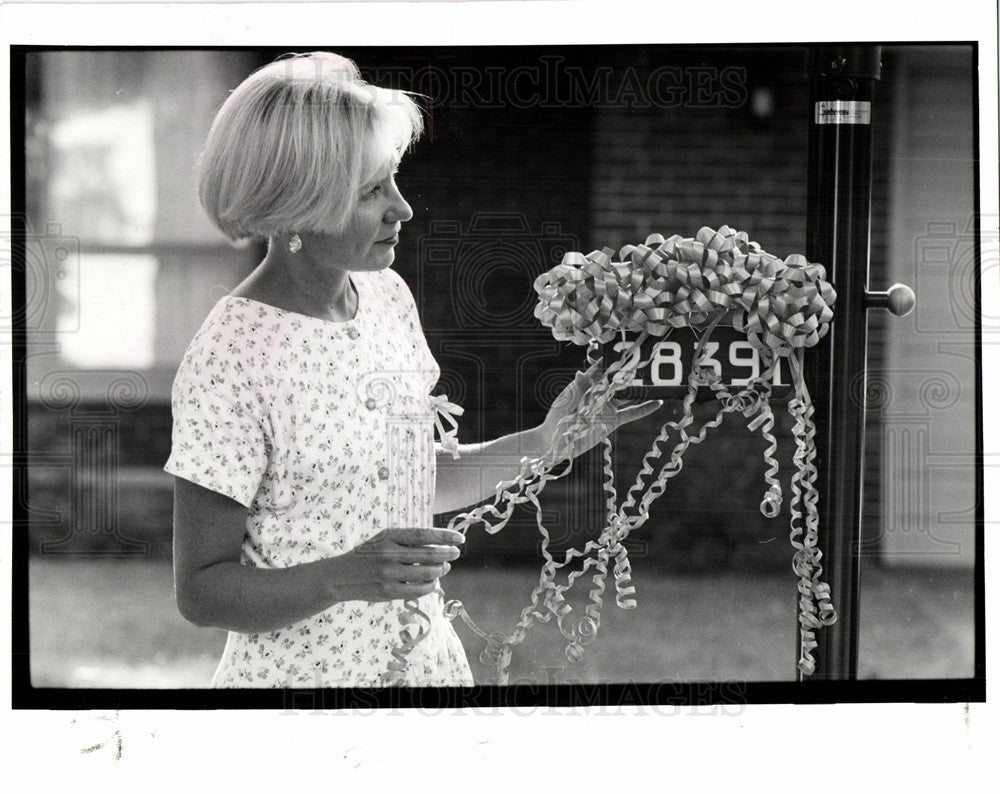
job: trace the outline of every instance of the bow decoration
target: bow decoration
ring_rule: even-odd
[[[727,314],[755,347],[785,357],[795,350],[815,345],[829,330],[836,294],[822,265],[809,263],[804,256],[793,254],[783,260],[764,251],[744,233],[723,225],[718,231],[704,226],[694,238],[649,236],[643,244],[624,246],[618,253],[620,261],[613,261],[614,249],[607,248],[584,255],[578,252],[566,252],[560,264],[537,277],[533,286],[539,297],[534,316],[551,329],[556,339],[583,345],[609,342],[622,332],[645,332],[658,338],[679,327],[701,328]]]
[[[460,406],[449,401],[446,395],[430,395],[429,400],[429,407],[434,415],[434,420],[440,442],[444,450],[450,453],[455,460],[459,458],[457,433],[458,429],[456,418],[464,414],[464,409]],[[444,421],[450,425],[450,429],[445,430]]]

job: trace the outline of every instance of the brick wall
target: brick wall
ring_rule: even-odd
[[[595,147],[599,152],[591,181],[594,200],[592,236],[614,247],[643,239],[650,232],[691,235],[701,226],[726,224],[749,231],[766,249],[778,253],[801,251],[804,245],[807,140],[806,91],[801,52],[778,50],[767,53],[709,52],[697,67],[719,82],[727,72],[740,90],[718,97],[719,107],[708,107],[694,94],[676,106],[600,110],[595,120]],[[681,69],[696,69],[688,57],[680,62]]]
[[[414,289],[431,347],[443,369],[442,390],[466,407],[460,437],[471,442],[530,426],[584,359],[579,347],[557,344],[532,316],[534,276],[553,265],[567,247],[586,251],[640,240],[649,232],[692,234],[702,225],[728,224],[746,230],[767,249],[779,255],[804,251],[808,111],[800,48],[682,48],[646,46],[626,48],[360,50],[348,53],[376,80],[429,95],[427,136],[405,160],[398,180],[415,213],[397,250],[397,269]],[[722,564],[739,556],[757,565],[785,562],[784,525],[762,519],[756,509],[762,491],[761,441],[730,420],[705,446],[689,453],[683,474],[672,483],[643,539],[642,552],[660,562],[688,567]],[[875,120],[872,262],[873,288],[886,285],[876,274],[885,260],[896,53],[887,51]],[[594,527],[600,520],[595,499],[599,462],[593,457],[581,462],[570,485],[546,491],[550,506],[567,526]],[[481,555],[519,560],[532,537],[533,519],[525,513],[514,522],[521,529],[482,542]],[[617,446],[624,473],[646,448],[659,426],[654,421],[622,434]],[[45,449],[65,418],[34,410],[32,435]],[[139,467],[162,464],[163,444],[146,440],[123,456]],[[122,419],[168,430],[162,403]],[[866,508],[877,517],[878,456],[870,453]],[[871,366],[882,362],[882,318],[873,316]],[[785,451],[790,443],[785,422],[780,440]],[[710,491],[713,509],[704,509]]]

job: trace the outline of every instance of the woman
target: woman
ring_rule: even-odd
[[[440,372],[425,342],[411,294],[390,267],[402,225],[413,216],[393,178],[403,153],[422,132],[420,111],[408,95],[365,84],[353,62],[329,53],[313,53],[278,61],[250,75],[226,100],[213,125],[200,162],[200,198],[209,217],[231,239],[267,239],[267,255],[250,276],[215,306],[185,355],[173,387],[173,448],[165,469],[175,475],[175,584],[179,609],[190,622],[229,630],[226,648],[212,683],[221,687],[381,686],[397,649],[404,599],[417,599],[430,630],[409,654],[401,682],[414,687],[472,684],[464,650],[444,614],[440,581],[458,556],[464,535],[432,526],[432,517],[491,497],[489,484],[515,475],[509,459],[547,452],[556,437],[556,426],[576,405],[591,376],[582,373],[557,401],[540,427],[478,445],[463,445],[449,453],[432,439],[438,405],[428,396]],[[655,402],[606,416],[607,431],[652,411]],[[593,432],[576,453],[598,439]]]

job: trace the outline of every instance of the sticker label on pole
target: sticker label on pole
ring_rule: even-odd
[[[867,101],[830,100],[815,102],[815,115],[814,120],[816,124],[861,125],[869,125],[871,121],[871,103]]]

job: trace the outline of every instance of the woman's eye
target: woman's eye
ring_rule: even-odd
[[[377,184],[363,192],[362,199],[370,199],[375,197],[379,192],[382,188],[382,184]]]

